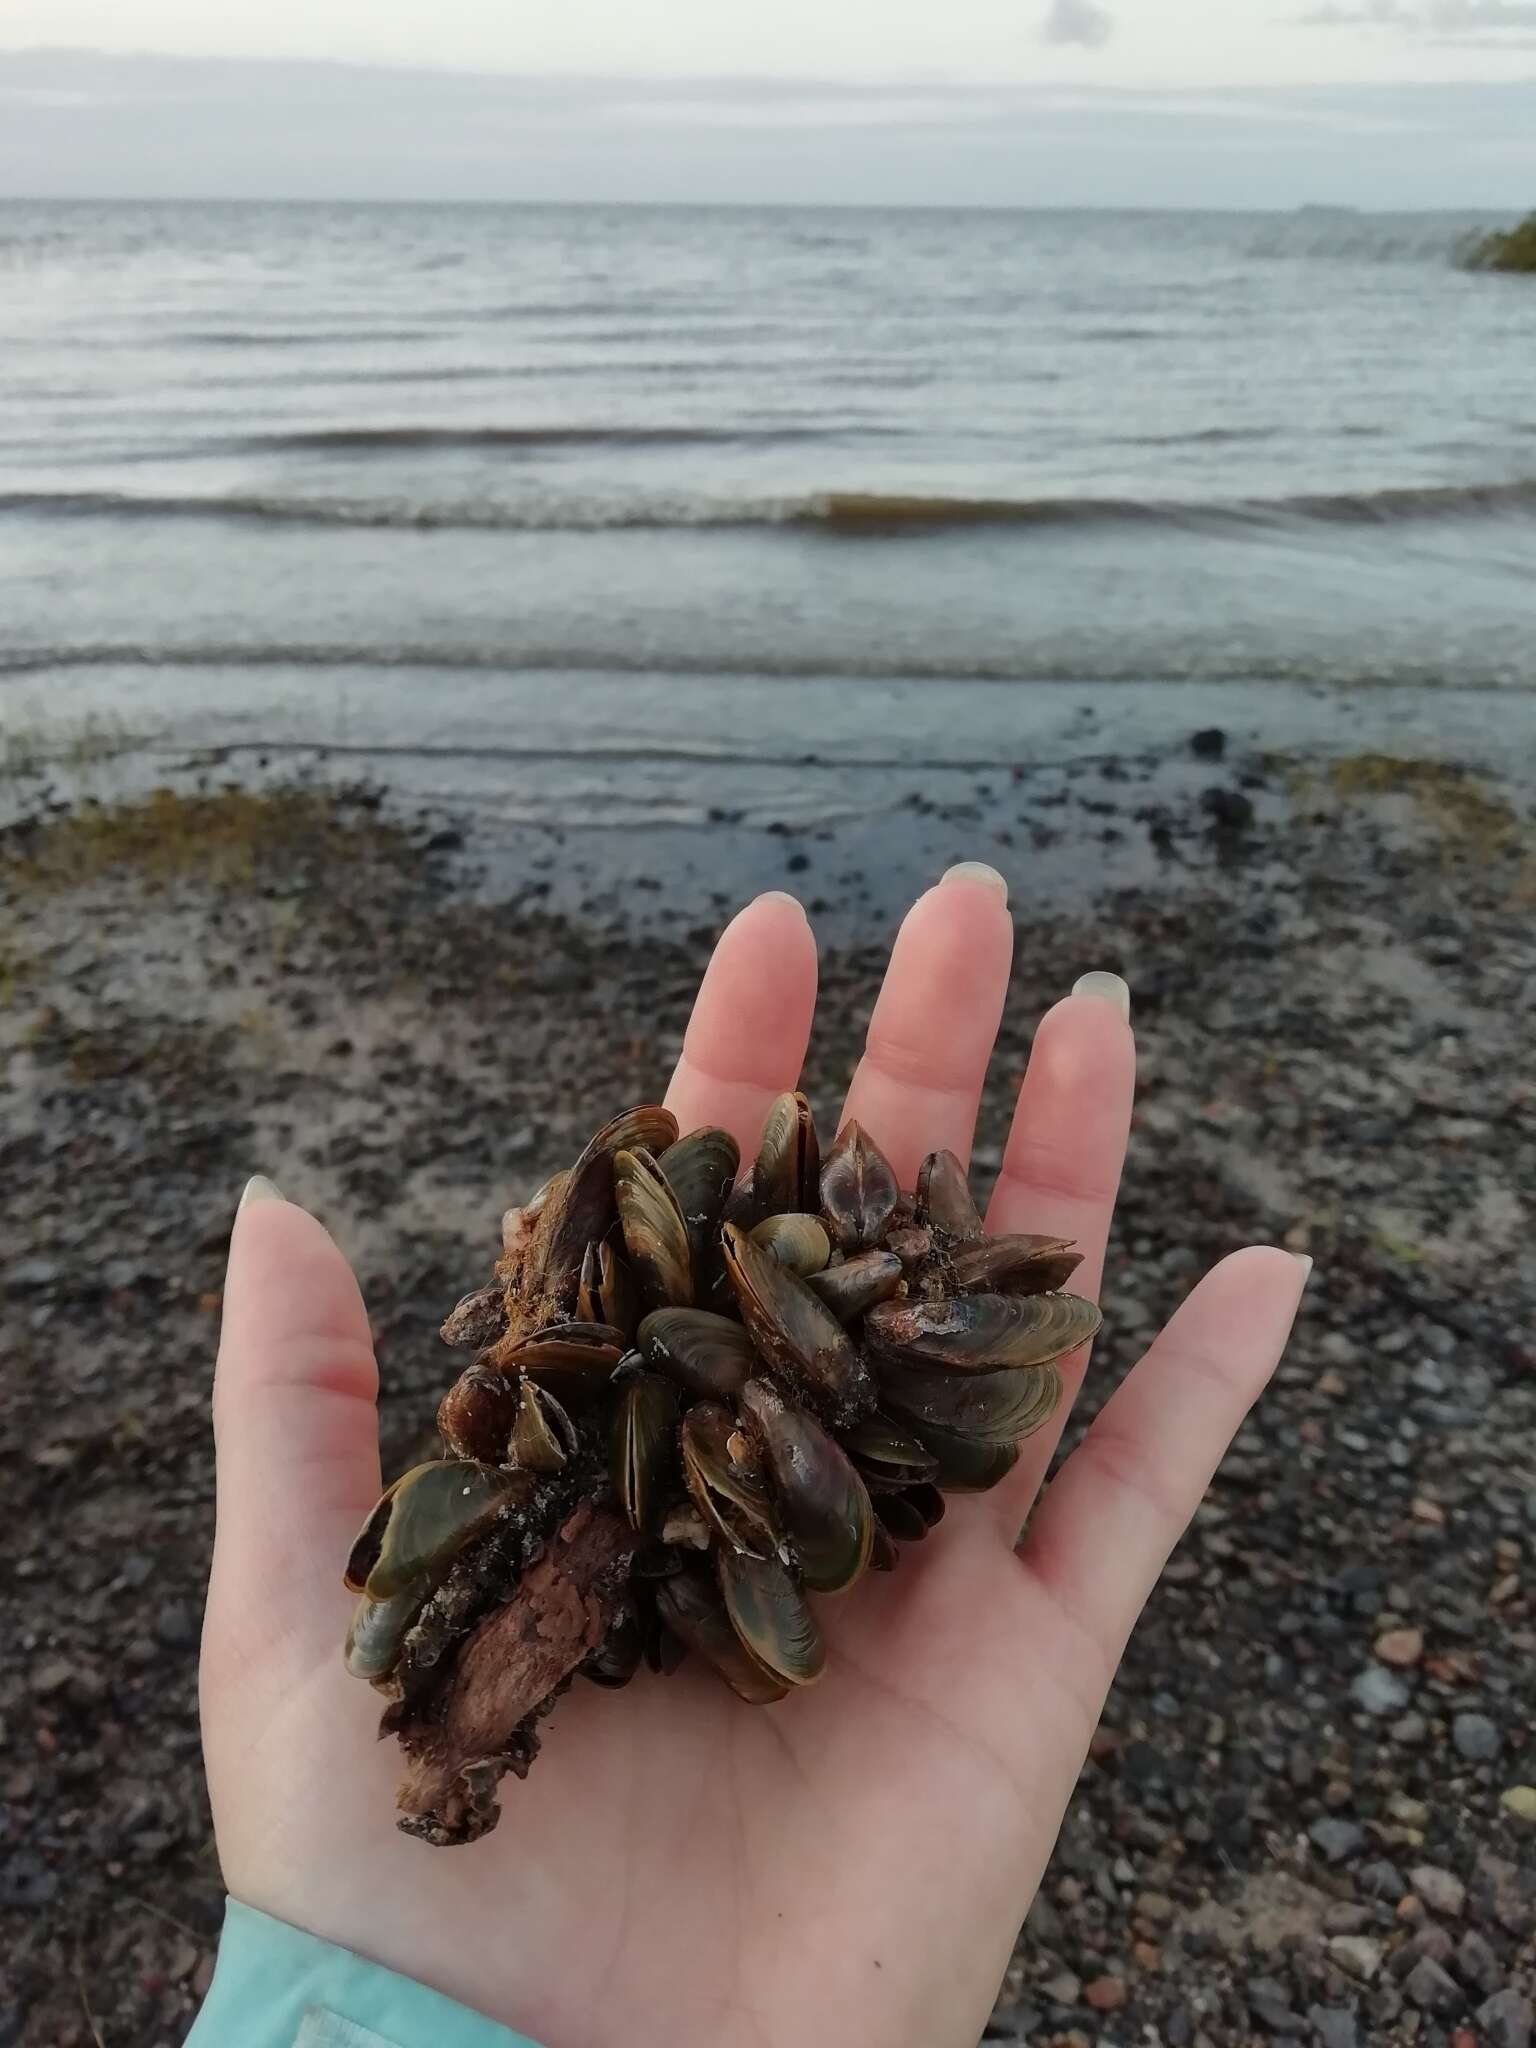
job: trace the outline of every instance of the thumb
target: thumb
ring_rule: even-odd
[[[213,1399],[217,1479],[217,1523],[211,1614],[229,1600],[244,1619],[270,1614],[283,1635],[314,1617],[331,1655],[342,1563],[348,1543],[381,1490],[376,1406],[377,1374],[369,1325],[358,1286],[344,1257],[319,1222],[258,1177],[243,1194],[232,1235]]]

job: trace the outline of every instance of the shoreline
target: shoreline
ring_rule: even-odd
[[[1356,2012],[1360,2039],[1432,2048],[1490,1995],[1530,2000],[1536,1839],[1499,1801],[1536,1775],[1528,1675],[1536,1649],[1535,1099],[1525,1023],[1536,982],[1536,826],[1529,791],[1381,750],[1263,758],[1242,733],[1197,755],[1179,741],[1037,768],[959,771],[967,786],[835,822],[786,815],[659,834],[495,832],[415,788],[281,786],[289,758],[228,790],[230,760],[189,760],[166,799],[65,807],[60,775],[0,837],[0,1279],[9,1312],[0,1405],[7,1456],[23,1475],[14,1572],[0,1594],[16,1653],[0,1677],[7,1745],[0,1840],[0,2009],[21,2048],[90,2048],[82,1991],[111,2048],[151,2048],[185,2024],[207,1975],[219,1909],[195,1736],[195,1645],[212,1512],[208,1387],[227,1227],[243,1175],[262,1169],[328,1222],[358,1266],[381,1352],[385,1463],[409,1456],[447,1374],[435,1324],[481,1268],[503,1206],[573,1151],[598,1107],[648,1096],[664,1083],[713,931],[746,887],[797,889],[823,935],[823,1000],[807,1081],[820,1115],[835,1114],[900,903],[952,859],[979,854],[1009,873],[1019,938],[1012,999],[977,1137],[978,1180],[990,1180],[1035,1017],[1089,967],[1126,973],[1142,1050],[1142,1094],[1106,1281],[1107,1329],[1070,1442],[1201,1270],[1237,1242],[1269,1236],[1318,1259],[1305,1313],[1274,1389],[1243,1431],[1134,1638],[990,2032],[1002,2042],[1244,2044],[1281,2013]],[[1413,1990],[1440,1919],[1449,1942],[1440,2012]],[[1427,1864],[1467,1887],[1459,1914],[1425,1904],[1409,1873]],[[1407,1664],[1376,1654],[1386,1637],[1422,1636]]]

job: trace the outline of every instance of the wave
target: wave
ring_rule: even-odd
[[[1043,496],[1036,498],[977,498],[943,495],[832,491],[774,498],[719,498],[681,494],[599,498],[533,493],[515,500],[414,501],[409,499],[300,496],[254,492],[218,495],[26,490],[0,493],[0,516],[161,520],[220,520],[337,528],[533,532],[784,527],[852,537],[887,537],[994,527],[1032,529],[1136,524],[1211,530],[1314,524],[1371,526],[1462,517],[1536,514],[1536,476],[1464,484],[1386,487],[1378,490],[1223,499]]]
[[[760,426],[712,427],[681,424],[631,425],[578,424],[519,427],[491,425],[409,425],[301,430],[244,437],[238,445],[249,452],[380,454],[440,449],[603,447],[660,447],[731,446],[835,438],[842,430],[842,421],[819,426],[778,423]]]

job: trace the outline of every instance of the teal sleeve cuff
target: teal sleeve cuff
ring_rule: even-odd
[[[536,2044],[419,1983],[231,1899],[227,1903],[214,1978],[205,2003],[187,2039],[186,2048],[538,2048]]]

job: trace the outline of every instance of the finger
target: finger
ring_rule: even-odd
[[[891,1159],[902,1186],[911,1189],[924,1156],[945,1147],[968,1161],[981,1091],[1004,1006],[1012,958],[1013,930],[1004,878],[979,862],[954,867],[914,905],[902,924],[870,1022],[865,1051],[851,1083],[840,1123],[856,1118]]]
[[[1020,1556],[1060,1609],[1097,1644],[1111,1670],[1169,1555],[1183,1533],[1243,1418],[1268,1381],[1285,1347],[1311,1264],[1275,1248],[1251,1247],[1227,1257],[1201,1282],[1110,1400],[1048,1490],[1031,1525]]]
[[[1037,1030],[987,1220],[990,1233],[1049,1232],[1072,1238],[1084,1259],[1069,1283],[1071,1291],[1098,1299],[1107,1240],[1127,1144],[1135,1081],[1135,1046],[1128,1020],[1129,992],[1118,976],[1085,976],[1073,994],[1052,1008]],[[1058,1362],[1064,1396],[1050,1425],[1027,1443],[1015,1472],[990,1498],[998,1513],[1016,1529],[1045,1472],[1080,1386],[1089,1354],[1086,1347]]]
[[[686,1032],[683,1049],[665,1099],[684,1133],[706,1124],[721,1125],[735,1136],[746,1159],[755,1154],[767,1110],[775,1096],[796,1086],[809,1040],[817,987],[817,948],[803,909],[793,897],[775,891],[755,899],[734,918],[720,938],[705,973]]]
[[[346,1547],[381,1488],[376,1409],[377,1379],[369,1325],[357,1284],[344,1257],[317,1220],[258,1181],[243,1200],[232,1235],[213,1400],[217,1470],[219,1564],[252,1599],[280,1585],[285,1601],[298,1589],[322,1583],[333,1594]]]

